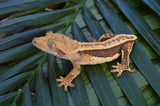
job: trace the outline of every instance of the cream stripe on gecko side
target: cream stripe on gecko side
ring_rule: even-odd
[[[111,48],[115,46],[117,46],[123,43],[130,41],[134,41],[138,38],[134,35],[128,35],[124,34],[120,34],[116,36],[111,39],[105,40],[107,41],[99,42],[91,42],[93,43],[81,42],[83,43],[80,42],[78,46],[79,46],[78,49],[77,49],[71,52],[73,53],[78,51],[89,50],[93,50],[104,49]]]
[[[83,59],[83,60],[80,60],[80,62],[79,62],[81,65],[89,65],[89,64],[100,64],[100,63],[109,62],[116,59],[121,55],[119,53],[115,54],[114,56],[105,58],[103,57],[90,56],[88,54],[89,62],[88,59],[87,60]],[[87,57],[86,58],[87,58]]]

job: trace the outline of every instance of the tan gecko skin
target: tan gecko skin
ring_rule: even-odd
[[[111,61],[117,59],[122,54],[121,63],[117,63],[117,65],[113,65],[112,67],[116,69],[111,70],[111,72],[118,72],[117,77],[121,75],[124,70],[127,70],[131,72],[132,72],[136,71],[129,68],[129,56],[132,49],[132,47],[134,43],[137,38],[135,35],[119,34],[118,35],[114,34],[103,34],[97,42],[79,42],[75,40],[71,39],[64,35],[59,33],[54,33],[50,31],[46,33],[46,36],[34,38],[32,42],[34,46],[48,53],[58,57],[60,58],[67,59],[71,61],[73,65],[73,69],[72,70],[67,76],[63,78],[61,75],[59,79],[57,79],[58,82],[62,82],[57,86],[60,87],[64,85],[64,90],[68,92],[68,86],[73,87],[75,86],[71,83],[80,73],[80,65],[98,64]]]

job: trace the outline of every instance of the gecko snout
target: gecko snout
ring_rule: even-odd
[[[40,47],[41,43],[39,40],[41,40],[39,38],[35,38],[32,40],[32,44],[35,46],[38,46],[39,45]]]
[[[37,38],[34,38],[32,41],[33,44],[37,44]]]

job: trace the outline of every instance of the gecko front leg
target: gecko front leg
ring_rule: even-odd
[[[61,82],[58,86],[58,87],[62,87],[64,84],[64,89],[67,93],[68,89],[68,86],[73,87],[75,86],[71,83],[73,79],[74,80],[80,73],[80,69],[81,71],[79,62],[72,62],[73,66],[73,68],[69,74],[65,77],[63,78],[61,75],[59,79],[55,79],[58,81],[56,82]]]
[[[121,63],[118,63],[117,61],[117,65],[112,65],[113,68],[116,68],[110,71],[112,72],[118,72],[117,77],[120,77],[123,71],[128,70],[130,72],[135,72],[135,70],[131,70],[129,66],[129,56],[132,49],[133,43],[131,42],[129,42],[123,46],[121,50],[121,55],[122,55],[121,59]]]

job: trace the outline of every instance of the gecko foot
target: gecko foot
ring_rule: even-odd
[[[64,89],[67,93],[68,91],[68,86],[73,87],[75,86],[70,82],[72,81],[67,80],[67,79],[62,77],[61,75],[59,79],[56,79],[57,82],[61,82],[62,83],[58,84],[58,87],[62,87],[64,84]]]
[[[131,70],[129,66],[127,65],[121,64],[117,62],[117,65],[112,65],[113,68],[116,68],[114,69],[112,69],[111,72],[118,72],[117,77],[120,77],[123,71],[128,70],[130,72],[135,72],[135,70]]]

